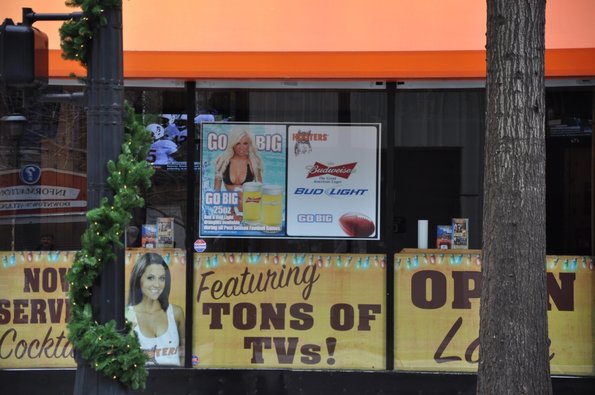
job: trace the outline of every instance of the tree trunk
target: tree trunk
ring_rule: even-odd
[[[480,312],[480,357],[477,388],[478,394],[551,394],[548,347],[545,236],[545,119],[544,60],[545,0],[510,1],[506,0],[487,0],[487,103],[485,152],[481,303]]]

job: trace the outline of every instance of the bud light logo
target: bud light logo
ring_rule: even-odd
[[[305,188],[299,187],[294,191],[294,195],[307,195],[318,196],[324,194],[328,196],[364,196],[370,190],[363,188],[341,188],[333,187],[324,189],[320,188]]]
[[[22,182],[29,185],[36,184],[40,180],[41,174],[41,170],[39,166],[31,164],[24,166],[21,170],[19,175]]]

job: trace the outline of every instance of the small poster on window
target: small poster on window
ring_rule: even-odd
[[[468,249],[469,247],[468,218],[452,218],[452,249]]]
[[[452,243],[452,225],[438,225],[437,227],[436,248],[441,249],[451,249]]]
[[[174,217],[161,217],[157,219],[157,244],[156,242],[158,248],[170,247],[174,246]]]
[[[141,239],[142,247],[147,248],[156,248],[156,241],[157,229],[156,225],[152,224],[143,224],[142,227],[142,234]]]

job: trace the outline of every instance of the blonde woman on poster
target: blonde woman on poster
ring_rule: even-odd
[[[215,168],[214,189],[220,191],[223,183],[227,191],[237,191],[239,194],[239,210],[242,211],[242,193],[243,185],[248,182],[262,182],[262,176],[264,168],[263,162],[254,144],[254,138],[251,132],[247,129],[243,127],[236,127],[230,132],[226,149],[223,153],[216,158],[215,163]]]
[[[150,357],[146,365],[167,365],[182,366],[184,353],[185,325],[184,313],[180,306],[169,304],[169,296],[171,288],[171,276],[169,268],[161,255],[154,253],[145,253],[136,262],[132,270],[130,278],[128,308],[126,314],[127,320],[132,323],[132,328],[137,335],[142,349]]]

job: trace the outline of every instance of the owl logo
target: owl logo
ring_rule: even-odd
[[[311,131],[306,132],[298,131],[295,135],[295,139],[296,141],[294,146],[294,150],[295,156],[299,156],[300,154],[304,154],[311,153],[312,149],[310,141],[311,137]]]

